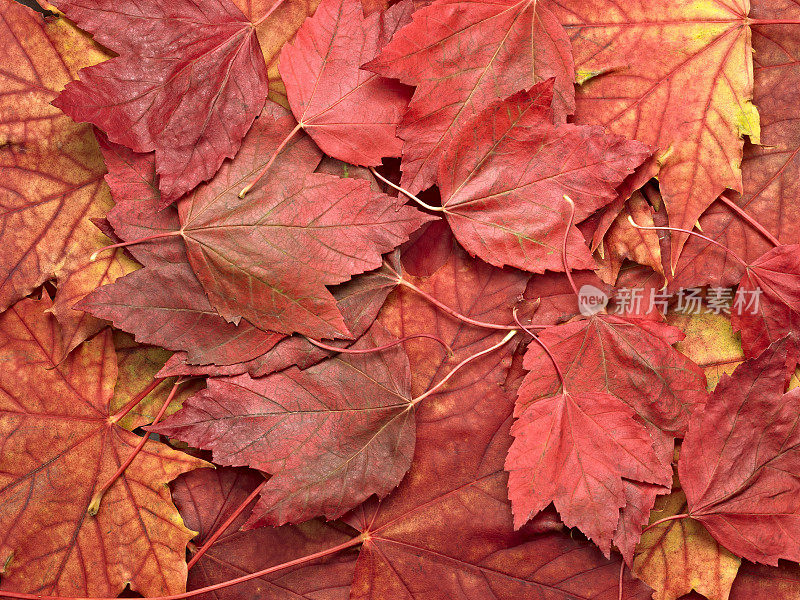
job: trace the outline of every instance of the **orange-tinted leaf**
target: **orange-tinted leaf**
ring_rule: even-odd
[[[738,571],[741,560],[716,542],[700,523],[689,518],[665,522],[644,533],[637,549],[633,569],[636,575],[655,590],[653,600],[674,600],[694,590],[702,594],[709,600],[728,600],[730,590]],[[677,491],[658,499],[651,517],[651,522],[686,511],[686,498],[682,491]]]
[[[361,0],[323,0],[314,15],[300,28],[294,41],[286,45],[281,53],[280,73],[287,90],[289,103],[298,122],[326,154],[349,163],[364,165],[380,165],[382,157],[400,156],[403,142],[396,136],[396,129],[410,98],[409,88],[361,69],[361,65],[373,59],[386,41],[381,39],[385,29],[396,29],[391,21],[397,21],[405,12],[404,6],[396,6],[383,13],[364,17]]]
[[[91,127],[74,123],[50,103],[66,84],[74,78],[79,68],[97,63],[107,57],[102,50],[63,18],[45,18],[12,0],[1,0],[0,44],[8,53],[0,68],[0,170],[3,174],[0,192],[0,309],[5,309],[57,274],[62,281],[68,280],[72,270],[79,270],[93,250],[107,243],[88,219],[102,217],[111,205],[108,190],[102,180],[105,170]],[[78,340],[87,331],[60,307],[60,317],[72,322],[72,332],[66,336]],[[80,294],[73,288],[65,298]]]
[[[568,194],[575,203],[575,224],[617,198],[615,188],[649,156],[650,152],[643,144],[605,133],[601,128],[554,123],[551,108],[552,79],[503,100],[495,101],[469,121],[455,135],[439,163],[438,177],[444,211],[457,239],[471,253],[496,266],[510,265],[528,271],[563,270],[562,248],[569,209],[563,195]],[[592,268],[594,264],[582,235],[574,228],[569,232],[568,251],[571,266],[576,269]]]
[[[138,264],[132,260],[120,249],[99,255],[96,261],[91,260],[91,255],[82,255],[71,260],[55,273],[58,285],[57,293],[51,310],[61,325],[61,334],[64,338],[63,351],[67,354],[79,344],[98,332],[105,326],[106,322],[73,307],[95,289],[101,286],[112,283],[119,278],[139,268]],[[94,246],[99,248],[108,243],[108,239],[98,231],[92,233],[88,232],[85,241],[92,241]]]
[[[246,509],[226,530],[190,571],[187,587],[191,590],[219,583],[336,546],[355,536],[353,530],[342,523],[310,521],[301,525],[239,531],[251,512]],[[246,597],[251,598],[327,600],[348,600],[356,555],[353,550],[281,570],[246,583],[198,596],[202,600],[239,600]],[[264,479],[257,472],[239,468],[219,468],[194,471],[177,479],[173,485],[173,498],[188,527],[199,532],[194,542],[200,547]]]
[[[800,535],[800,433],[798,425],[800,410],[800,389],[783,394],[788,379],[787,360],[792,342],[786,338],[773,344],[760,355],[741,364],[731,376],[723,376],[703,410],[689,428],[683,443],[678,465],[680,479],[688,501],[688,514],[703,524],[718,542],[738,556],[756,562],[777,565],[779,558],[798,561],[800,554],[796,541]]]
[[[279,69],[279,56],[284,45],[293,38],[306,19],[314,14],[320,0],[282,0],[278,2],[271,0],[234,0],[234,2],[251,21],[263,20],[256,28],[257,38],[268,69],[269,92],[268,98],[289,109],[285,86],[280,78]]]
[[[640,192],[635,192],[625,204],[602,239],[600,252],[601,256],[599,273],[605,282],[613,286],[616,281],[623,261],[630,260],[649,267],[663,276],[664,272],[661,257],[660,242],[657,232],[638,229],[631,225],[627,218],[631,217],[638,225],[653,227],[653,210]]]
[[[730,318],[724,315],[707,312],[696,314],[687,314],[672,312],[667,314],[667,321],[671,326],[679,327],[685,335],[685,339],[675,344],[675,348],[694,362],[704,371],[709,391],[714,389],[724,373],[730,375],[745,358],[740,342],[731,325]]]
[[[168,204],[215,174],[225,158],[233,157],[248,129],[263,107],[267,94],[267,70],[259,47],[254,24],[267,13],[244,15],[231,0],[179,0],[175,2],[104,0],[88,3],[77,0],[56,0],[55,4],[82,28],[92,33],[98,42],[116,52],[119,56],[81,72],[79,81],[68,86],[54,103],[77,121],[94,123],[104,130],[111,141],[124,145],[137,152],[155,151],[163,199]]]
[[[583,82],[577,94],[576,122],[601,124],[613,132],[633,138],[662,150],[659,180],[672,225],[690,230],[704,210],[727,188],[742,190],[741,162],[744,134],[757,143],[759,138],[758,112],[752,104],[753,74],[747,0],[722,0],[714,2],[644,0],[625,5],[606,0],[558,0],[556,12],[571,38],[578,79]],[[672,263],[673,267],[687,235],[679,233],[672,238]]]
[[[381,254],[394,249],[431,217],[407,206],[395,211],[393,198],[371,190],[368,182],[313,173],[319,161],[319,153],[307,137],[294,136],[256,186],[242,198],[237,195],[265,165],[293,127],[295,121],[279,107],[269,105],[249,133],[234,161],[225,164],[214,179],[179,202],[182,236],[186,244],[190,262],[215,309],[227,320],[236,321],[241,317],[266,330],[330,338],[351,336],[327,286],[342,283],[355,275],[381,266]]]
[[[754,72],[754,100],[761,117],[762,146],[746,144],[742,166],[744,195],[730,194],[737,203],[784,244],[800,243],[800,204],[794,201],[800,194],[800,129],[795,92],[800,85],[800,46],[797,42],[796,27],[784,24],[754,24],[752,28]],[[693,236],[687,243],[678,263],[675,275],[675,286],[689,287],[708,284],[727,286],[737,283],[743,270],[742,266],[719,248]],[[716,202],[700,219],[703,232],[710,237],[721,242],[748,261],[754,260],[770,249],[770,244],[763,235],[755,230],[721,202]],[[750,16],[761,19],[800,19],[800,7],[793,1],[754,2]]]
[[[412,23],[401,29],[377,58],[366,67],[386,77],[393,77],[417,88],[398,132],[403,141],[403,187],[415,193],[434,184],[439,161],[452,138],[468,120],[494,101],[531,87],[537,82],[556,76],[557,114],[562,120],[574,107],[573,71],[568,40],[557,20],[543,4],[530,0],[505,0],[489,3],[455,0],[438,0],[414,13]]]
[[[141,439],[110,421],[109,405],[118,371],[110,332],[105,332],[78,348],[60,364],[56,362],[63,354],[56,320],[46,312],[50,305],[47,296],[40,301],[25,299],[0,316],[0,437],[3,441],[0,459],[0,561],[4,565],[2,587],[7,590],[59,595],[117,596],[129,581],[132,588],[146,595],[176,594],[184,589],[186,572],[185,547],[191,537],[170,500],[166,483],[182,473],[207,464],[150,440],[126,471],[106,493],[96,517],[86,514],[93,493],[117,470]]]

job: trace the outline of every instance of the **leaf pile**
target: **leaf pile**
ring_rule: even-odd
[[[149,597],[470,600],[638,600],[795,598],[800,595],[800,443],[800,211],[800,5],[793,1],[425,0],[56,0],[40,9],[0,0],[0,167],[0,597],[11,598]]]

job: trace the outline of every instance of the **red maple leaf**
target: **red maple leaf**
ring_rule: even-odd
[[[476,115],[494,100],[506,97],[549,77],[555,77],[558,100],[556,112],[561,120],[574,110],[574,74],[569,41],[562,27],[543,3],[530,0],[504,0],[489,4],[460,0],[438,0],[414,13],[413,22],[400,30],[376,59],[364,67],[417,87],[399,130],[399,136],[404,140],[402,186],[414,193],[433,185],[440,159],[452,138],[469,118]]]
[[[404,4],[396,5],[385,12],[364,17],[360,0],[323,0],[314,15],[300,28],[294,41],[286,45],[281,53],[280,72],[286,87],[289,104],[298,122],[326,154],[349,163],[364,165],[380,165],[382,157],[400,156],[402,142],[396,135],[396,129],[410,99],[410,90],[404,86],[361,69],[361,65],[373,59],[407,13]]]
[[[702,412],[689,428],[682,446],[678,467],[680,479],[688,501],[688,516],[701,522],[722,545],[739,556],[755,562],[777,565],[779,557],[798,562],[800,555],[796,541],[800,535],[800,435],[798,425],[800,410],[800,392],[796,389],[784,394],[788,375],[787,360],[793,340],[785,338],[769,346],[762,354],[741,364],[731,376],[724,375]]]
[[[233,157],[247,131],[262,108],[267,95],[267,70],[255,32],[254,24],[231,0],[209,1],[182,0],[165,4],[152,0],[144,2],[105,0],[85,5],[76,0],[58,0],[57,6],[102,44],[118,53],[118,57],[80,72],[81,81],[70,84],[54,103],[76,121],[93,123],[103,129],[111,141],[125,145],[137,152],[156,151],[156,163],[164,202],[169,203],[214,175],[226,157]]]

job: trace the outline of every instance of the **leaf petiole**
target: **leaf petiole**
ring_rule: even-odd
[[[201,547],[197,551],[188,562],[187,569],[191,569],[194,564],[199,560],[235,520],[250,504],[260,493],[268,481],[265,479],[262,483],[257,486],[250,494],[228,518],[225,522],[221,524]]]
[[[149,435],[145,434],[137,445],[134,450],[118,469],[94,494],[87,508],[87,514],[94,517],[99,511],[103,496],[119,477],[123,474],[143,448],[149,439]],[[163,416],[174,397],[179,386],[186,380],[182,379],[178,379],[174,384],[169,394],[152,423],[157,424]]]
[[[464,366],[482,356],[492,352],[502,347],[518,333],[516,330],[512,330],[498,343],[467,358],[462,361],[457,365],[441,380],[435,385],[419,396],[411,400],[410,407],[414,406],[424,399],[435,393],[443,386]]]
[[[125,247],[163,238],[174,237],[183,235],[183,231],[178,230],[156,234],[142,238],[130,241],[118,243],[106,246],[97,250],[91,254],[90,259],[91,261],[95,261],[100,253],[108,250]]]
[[[453,350],[447,343],[438,337],[432,334],[420,333],[400,338],[381,346],[364,349],[343,348],[326,344],[318,340],[308,337],[305,338],[313,345],[322,349],[338,353],[355,355],[373,353],[382,351],[403,343],[411,339],[422,338],[432,339],[442,345],[446,350],[449,356],[453,356]]]
[[[750,265],[734,252],[726,246],[715,240],[703,234],[680,228],[664,226],[655,226],[651,227],[641,226],[636,223],[631,215],[628,215],[628,221],[634,228],[642,230],[662,231],[672,231],[681,232],[704,240],[720,248],[741,264],[746,268],[749,269]]]
[[[735,212],[767,239],[776,247],[781,245],[780,241],[774,236],[762,225],[744,210],[722,193],[719,198],[720,200]]]
[[[303,123],[299,122],[279,145],[267,163],[255,178],[238,193],[238,198],[243,198],[266,173],[279,155],[291,139],[303,128]]]
[[[416,196],[400,186],[397,185],[381,175],[374,167],[369,167],[369,169],[374,176],[383,182],[406,196],[425,209],[436,212],[445,212],[445,207],[441,206],[435,206],[427,204]]]

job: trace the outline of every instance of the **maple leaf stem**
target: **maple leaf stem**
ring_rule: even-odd
[[[400,186],[397,185],[381,175],[374,167],[370,167],[369,169],[376,178],[377,178],[394,189],[402,193],[422,207],[428,210],[436,212],[444,212],[446,207],[440,206],[435,206],[427,204],[416,196]]]
[[[745,267],[749,269],[750,265],[733,251],[719,242],[703,234],[680,228],[664,226],[655,226],[651,227],[641,226],[636,223],[630,214],[628,218],[629,223],[635,228],[642,230],[662,231],[673,231],[685,233],[691,236],[697,237],[706,241],[720,248]]]
[[[147,597],[147,600],[181,600],[205,594],[252,580],[275,572],[302,564],[340,552],[356,546],[364,542],[368,534],[362,534],[343,543],[321,551],[235,578],[212,585],[173,595]],[[117,600],[117,597],[78,597],[48,596],[35,594],[1,591],[0,596],[7,598],[12,598],[20,600]]]
[[[260,493],[263,488],[266,484],[268,480],[265,479],[262,483],[255,488],[250,494],[236,509],[214,532],[202,546],[197,551],[188,562],[187,569],[191,569],[194,564],[196,563],[228,528],[233,522],[250,504]]]
[[[485,322],[472,319],[458,312],[444,304],[432,296],[428,294],[406,280],[399,279],[398,283],[410,289],[437,307],[459,320],[475,326],[489,329],[502,330],[516,330],[516,326],[512,325],[503,325]]]
[[[256,177],[238,193],[238,198],[243,198],[266,173],[279,155],[291,139],[303,128],[302,122],[297,124],[287,136],[283,140],[276,149],[270,159]]]
[[[684,513],[678,514],[662,518],[650,524],[642,530],[642,535],[653,528],[664,523],[675,520],[680,520],[688,517],[691,515]]]
[[[88,516],[94,516],[98,513],[103,496],[119,477],[123,474],[143,448],[150,437],[145,433],[133,451],[113,475],[109,478],[107,482],[95,492],[87,509]],[[163,416],[174,397],[178,388],[185,380],[179,378],[174,384],[169,394],[152,423],[157,424]]]
[[[575,205],[571,198],[565,195],[564,198],[570,206],[570,215],[563,239],[562,254],[563,265],[566,275],[576,297],[579,296],[579,291],[572,276],[567,257],[567,248],[569,233],[574,221]]]
[[[115,414],[109,418],[110,422],[115,423],[119,421],[123,418],[161,383],[166,378],[160,378],[156,377],[142,390],[138,393]]]
[[[762,225],[744,210],[726,196],[723,194],[718,198],[740,216],[749,224],[759,232],[776,247],[781,245],[780,241],[774,236]]]
[[[180,230],[156,234],[142,238],[130,241],[118,243],[106,246],[97,250],[91,254],[90,259],[92,261],[96,260],[98,255],[102,252],[113,249],[125,247],[142,243],[153,240],[183,235]]]
[[[358,355],[379,352],[403,343],[411,339],[420,338],[432,339],[440,344],[446,349],[449,356],[453,356],[453,350],[443,339],[431,334],[421,333],[404,337],[393,341],[384,345],[376,347],[364,349],[343,348],[326,344],[318,340],[308,337],[306,338],[311,344],[320,348],[338,353]]]
[[[775,25],[779,24],[796,25],[800,25],[800,20],[790,19],[748,19],[749,25]]]
[[[551,361],[556,371],[560,381],[562,389],[565,394],[567,393],[565,379],[564,375],[553,354],[547,345],[534,333],[521,323],[518,317],[516,306],[513,310],[513,315],[516,322],[520,328],[531,336],[545,352]]]
[[[498,343],[471,356],[463,360],[450,371],[442,380],[425,392],[416,398],[412,399],[410,406],[414,406],[418,403],[439,390],[443,386],[464,366],[482,356],[492,352],[502,347],[518,333],[517,330],[512,330]]]

